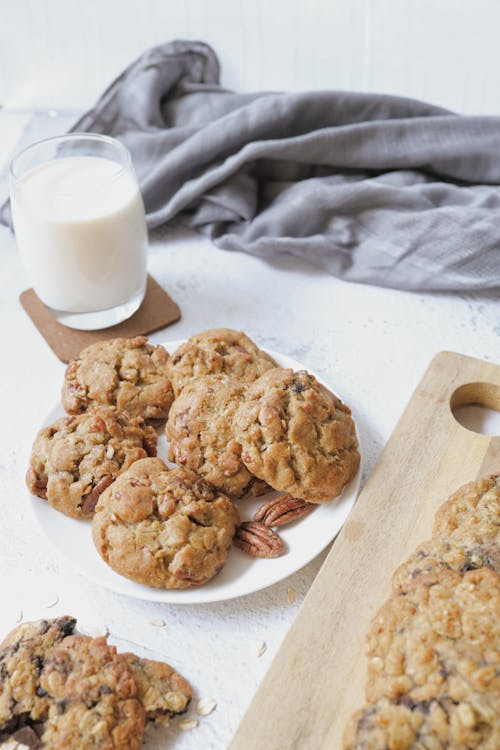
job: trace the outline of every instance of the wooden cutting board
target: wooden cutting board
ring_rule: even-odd
[[[353,711],[363,705],[365,674],[364,639],[371,619],[390,592],[390,578],[397,565],[407,558],[417,544],[430,536],[435,512],[441,503],[462,484],[500,469],[500,437],[489,437],[469,431],[455,420],[451,409],[474,402],[500,411],[500,366],[453,353],[443,352],[434,358],[410,401],[303,603],[296,619],[247,712],[230,746],[230,750],[341,750],[343,727]]]

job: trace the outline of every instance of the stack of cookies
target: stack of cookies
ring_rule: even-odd
[[[393,593],[373,620],[367,638],[368,672],[366,688],[367,705],[353,716],[344,736],[344,750],[497,750],[500,746],[500,474],[461,487],[436,513],[433,537],[419,546],[409,559],[397,569],[393,577]]]
[[[67,369],[61,399],[68,416],[41,430],[34,444],[27,482],[32,493],[47,500],[52,507],[73,518],[92,519],[93,540],[102,558],[118,573],[137,582],[160,588],[185,588],[206,583],[224,566],[232,542],[253,556],[272,557],[284,553],[284,544],[273,527],[300,518],[316,505],[337,497],[359,467],[359,450],[350,409],[307,372],[281,368],[243,333],[230,329],[212,329],[193,336],[170,357],[163,347],[149,345],[145,337],[111,340],[88,347]],[[272,489],[286,493],[260,509],[255,520],[242,525],[235,502],[241,498],[258,495]],[[157,457],[157,431],[165,418],[171,468]]]
[[[193,693],[188,682],[165,663],[141,658],[131,653],[121,654],[102,637],[96,638],[75,634],[76,619],[68,616],[18,625],[0,644],[0,736],[10,735],[14,742],[33,748],[81,750],[135,750],[141,746],[145,727],[151,723],[168,724],[170,717],[184,713],[188,708]]]

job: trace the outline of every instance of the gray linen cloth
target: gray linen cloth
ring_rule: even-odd
[[[176,41],[148,50],[115,80],[92,109],[79,120],[72,130],[112,134],[126,144],[131,152],[145,202],[150,229],[175,219],[208,235],[220,249],[243,251],[270,258],[284,252],[305,258],[343,279],[405,289],[476,290],[500,287],[500,117],[460,116],[439,107],[401,97],[336,91],[238,94],[225,90],[219,83],[219,63],[212,49],[202,42]]]

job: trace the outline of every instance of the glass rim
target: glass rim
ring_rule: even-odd
[[[57,141],[63,142],[70,141],[87,140],[104,143],[116,148],[124,156],[124,162],[115,162],[121,167],[110,177],[101,181],[90,189],[90,190],[99,189],[112,183],[128,169],[132,168],[132,163],[130,151],[125,145],[113,137],[102,134],[75,131],[76,132],[53,136],[41,139],[26,146],[12,157],[9,167],[9,173],[12,180],[17,184],[22,185],[24,175],[20,175],[16,173],[16,166],[18,161],[27,153],[33,149],[46,144]],[[62,195],[78,194],[89,192],[89,187],[81,190],[63,191],[51,190],[57,194]]]

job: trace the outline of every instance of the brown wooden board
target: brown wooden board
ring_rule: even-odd
[[[145,297],[138,311],[126,321],[108,328],[96,331],[80,331],[66,327],[55,320],[50,311],[40,300],[33,289],[25,290],[20,296],[20,301],[23,307],[43,337],[59,359],[66,363],[78,356],[81,350],[93,343],[118,337],[133,337],[138,335],[147,334],[165,327],[179,320],[181,313],[178,306],[167,293],[152,277],[148,275]]]
[[[500,437],[489,437],[469,431],[455,420],[451,408],[475,402],[500,411],[500,366],[453,353],[443,352],[435,357],[411,399],[304,601],[295,621],[252,702],[230,746],[230,750],[341,750],[344,727],[352,712],[363,705],[366,668],[364,652],[365,635],[372,617],[389,594],[391,576],[396,567],[407,558],[417,544],[430,536],[435,511],[459,485],[500,469]]]

